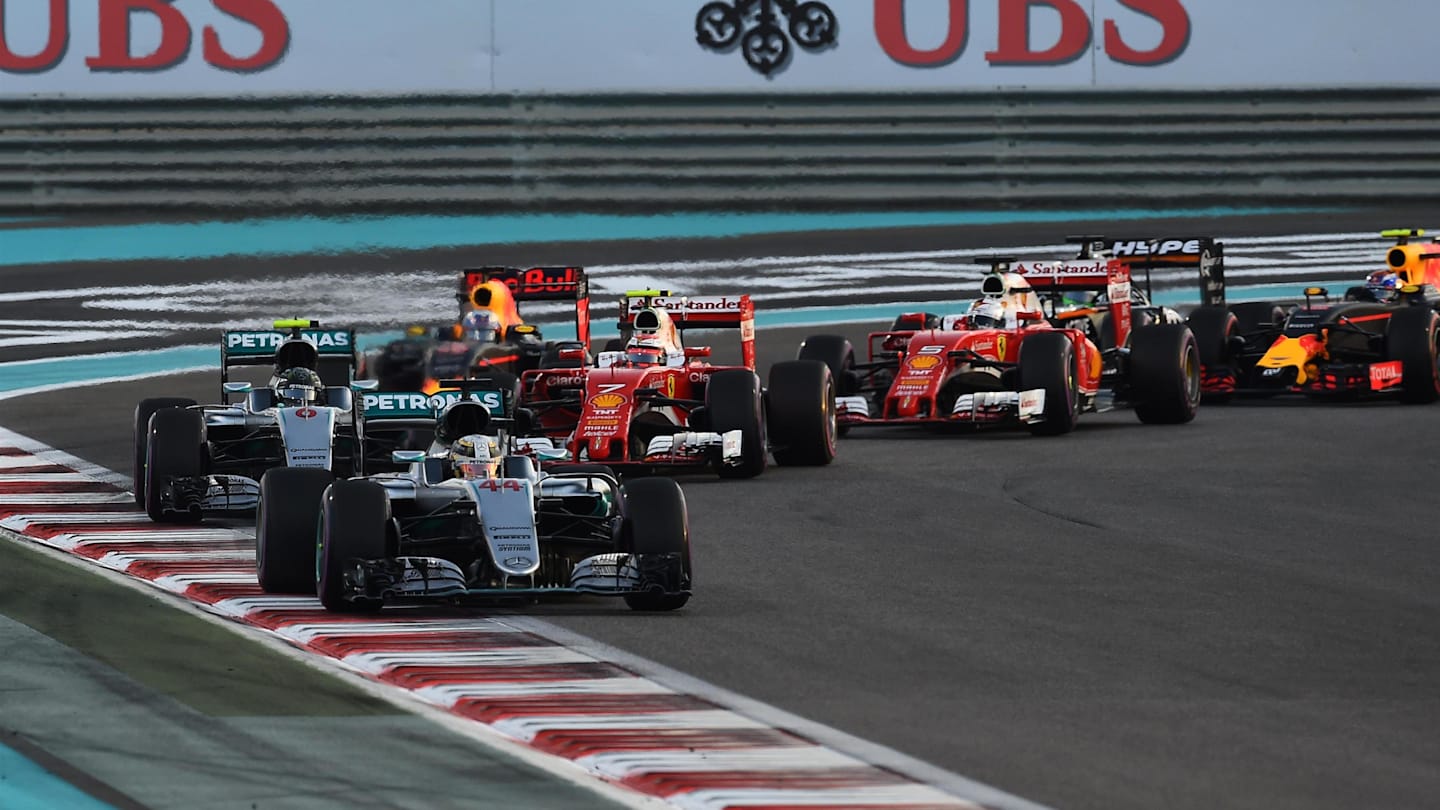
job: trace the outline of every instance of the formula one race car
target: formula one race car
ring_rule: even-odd
[[[1349,287],[1344,296],[1345,301],[1388,303],[1395,300],[1403,288],[1414,286],[1431,306],[1440,306],[1440,243],[1430,240],[1423,242],[1413,241],[1424,237],[1425,231],[1417,229],[1396,229],[1383,231],[1382,237],[1394,239],[1396,243],[1386,252],[1385,267],[1370,273],[1364,286]]]
[[[1331,304],[1324,287],[1306,288],[1304,306],[1290,308],[1274,302],[1251,302],[1224,307],[1201,307],[1191,313],[1189,322],[1199,344],[1203,372],[1202,385],[1207,398],[1222,401],[1233,394],[1266,395],[1301,393],[1314,396],[1394,394],[1407,403],[1428,403],[1440,399],[1440,317],[1435,310],[1433,298],[1421,285],[1406,285],[1386,303],[1360,302]]]
[[[626,336],[623,349],[601,352],[594,368],[531,371],[523,375],[523,404],[535,412],[543,434],[562,440],[573,461],[604,462],[622,472],[713,467],[722,478],[748,478],[759,474],[767,467],[767,450],[780,465],[824,465],[834,460],[836,432],[833,379],[825,364],[807,360],[776,363],[770,371],[768,388],[763,390],[755,370],[754,311],[750,296],[679,297],[660,290],[632,291],[620,300],[620,332]],[[716,328],[740,331],[742,366],[718,367],[706,361],[711,348],[681,345],[682,332]]]
[[[533,456],[515,453],[510,420],[492,415],[503,392],[466,389],[466,397],[445,406],[437,419],[431,414],[435,442],[427,450],[395,451],[395,461],[407,464],[407,471],[336,481],[320,470],[275,469],[262,478],[257,534],[257,575],[264,590],[279,593],[317,593],[327,609],[343,612],[377,611],[388,602],[467,599],[531,601],[545,596],[575,593],[620,596],[634,610],[659,611],[680,609],[690,598],[691,566],[686,505],[679,487],[671,479],[653,478],[621,484],[608,468],[592,464],[538,471]],[[366,393],[363,408],[368,421],[414,418],[413,403],[427,396],[414,392],[402,395]]]
[[[901,424],[962,427],[1024,425],[1034,434],[1055,435],[1073,431],[1081,411],[1101,412],[1132,405],[1142,423],[1183,423],[1194,419],[1200,395],[1199,362],[1195,339],[1186,324],[1160,322],[1132,329],[1131,263],[1110,255],[1056,262],[1019,262],[1007,256],[977,259],[992,266],[982,285],[982,297],[965,313],[942,318],[926,313],[902,315],[890,331],[870,334],[868,362],[857,363],[848,340],[836,335],[814,335],[801,344],[799,358],[825,362],[841,381],[842,395],[837,401],[841,428]],[[1092,339],[1088,316],[1064,317],[1068,295],[1101,292],[1106,310],[1100,320],[1110,348],[1103,349]],[[1083,328],[1071,328],[1077,317],[1086,321]]]
[[[406,336],[365,354],[359,377],[378,380],[382,391],[434,391],[438,380],[471,377],[486,371],[516,376],[529,369],[579,366],[588,358],[588,286],[583,267],[540,267],[532,268],[490,267],[465,270],[457,297],[461,310],[458,322],[441,327],[411,326]],[[518,302],[575,301],[577,340],[545,341],[538,326],[522,321]],[[581,359],[560,358],[560,351],[582,348]]]
[[[355,338],[352,330],[323,330],[315,320],[276,320],[275,331],[230,331],[223,334],[221,349],[222,405],[199,406],[187,398],[150,398],[138,403],[134,418],[134,485],[136,501],[154,521],[197,522],[207,514],[251,511],[255,506],[262,474],[273,467],[310,468],[348,476],[355,466],[357,450],[352,391],[346,384],[355,364]],[[230,382],[229,371],[236,366],[272,365],[274,373],[266,386],[257,389],[251,382]],[[242,403],[231,404],[231,397],[244,396]],[[332,375],[328,386],[319,371]]]

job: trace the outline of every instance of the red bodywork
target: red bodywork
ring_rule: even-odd
[[[1012,420],[1015,414],[1003,411],[985,412],[980,409],[964,415],[952,414],[953,397],[947,402],[942,395],[947,383],[962,373],[976,373],[977,368],[1007,373],[1017,367],[1021,347],[1028,336],[1042,332],[1064,332],[1073,343],[1078,369],[1077,387],[1082,397],[1093,397],[1101,388],[1104,365],[1100,349],[1079,329],[1057,328],[1039,316],[1020,321],[1018,328],[959,331],[920,329],[871,333],[868,344],[870,367],[891,366],[894,374],[877,412],[868,417],[842,410],[838,422],[843,425],[904,424],[994,424]],[[1022,274],[1037,293],[1109,290],[1110,312],[1117,346],[1125,345],[1131,330],[1130,273],[1127,263],[1116,259],[1099,259],[1094,261],[1017,263],[1010,272]],[[900,324],[912,318],[918,327],[924,323],[924,315],[901,315]],[[1012,377],[1005,380],[1008,384],[990,390],[1017,391]]]
[[[706,384],[713,372],[736,367],[755,371],[754,308],[749,295],[694,298],[652,296],[645,299],[651,307],[665,309],[678,332],[697,329],[739,329],[741,338],[742,366],[716,366],[705,359],[711,353],[708,347],[685,347],[683,365],[633,365],[622,360],[607,367],[527,371],[522,378],[522,403],[536,412],[541,432],[564,443],[573,460],[600,463],[622,470],[628,467],[703,466],[706,460],[688,454],[645,458],[648,441],[655,435],[668,435],[691,428],[691,414],[705,403]],[[641,307],[639,298],[621,298],[620,330],[627,333]]]

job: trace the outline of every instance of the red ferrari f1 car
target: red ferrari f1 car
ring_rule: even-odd
[[[1074,430],[1081,412],[1101,412],[1129,405],[1145,423],[1183,423],[1194,419],[1200,397],[1200,362],[1195,338],[1186,324],[1169,322],[1162,312],[1146,313],[1143,326],[1135,327],[1137,301],[1132,294],[1132,269],[1150,261],[1148,256],[1116,257],[1094,237],[1085,237],[1080,258],[1051,262],[1021,262],[1007,256],[976,259],[992,266],[982,285],[982,295],[965,313],[941,318],[924,312],[901,315],[891,330],[870,334],[867,362],[857,362],[850,342],[840,335],[816,335],[800,346],[799,358],[826,362],[839,382],[838,422],[841,429],[875,425],[921,425],[967,427],[1023,425],[1035,434],[1056,435]],[[1201,269],[1203,295],[1223,297],[1223,277],[1217,245],[1193,264]],[[1100,311],[1097,326],[1067,298],[1078,294],[1089,297],[1088,308]],[[1154,240],[1157,254],[1171,240]],[[1104,339],[1093,338],[1098,327]]]
[[[754,310],[750,296],[677,297],[667,292],[648,290],[629,293],[620,300],[621,316],[618,325],[625,341],[599,354],[594,367],[528,370],[522,377],[521,405],[533,412],[541,433],[563,443],[568,461],[602,463],[620,472],[712,468],[722,477],[742,478],[756,476],[767,467],[767,452],[781,465],[822,465],[834,460],[837,430],[834,381],[826,364],[809,359],[776,363],[770,371],[768,387],[763,388],[755,371]],[[682,345],[681,335],[701,329],[739,330],[742,365],[720,366],[709,363],[710,347]]]

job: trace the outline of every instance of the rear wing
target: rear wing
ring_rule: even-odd
[[[278,371],[283,367],[302,366],[315,368],[327,385],[348,385],[358,364],[356,335],[354,329],[322,329],[319,320],[275,320],[272,330],[232,330],[223,332],[221,342],[221,385],[229,381],[229,369],[235,367],[273,365]]]
[[[1124,346],[1131,330],[1132,319],[1130,294],[1131,276],[1129,263],[1114,257],[1100,257],[1086,260],[1015,262],[1010,271],[1024,276],[1036,293],[1061,293],[1071,291],[1105,291],[1108,297],[1116,347]]]
[[[495,266],[467,269],[462,272],[460,292],[456,295],[463,301],[471,301],[474,292],[488,281],[498,281],[506,285],[517,303],[527,301],[575,301],[577,338],[588,347],[590,340],[589,294],[588,281],[584,268],[571,266],[548,266],[525,268]]]
[[[632,330],[636,314],[646,309],[663,309],[668,313],[677,330],[714,329],[738,329],[740,333],[743,360],[746,367],[755,368],[754,335],[755,331],[753,302],[748,294],[736,296],[676,296],[669,291],[655,290],[628,291],[620,300],[620,317],[617,326],[623,336]]]
[[[1143,269],[1148,295],[1151,269],[1178,269],[1193,268],[1197,271],[1201,306],[1225,306],[1226,286],[1224,268],[1224,245],[1212,238],[1177,238],[1111,239],[1087,237],[1072,237],[1069,241],[1081,241],[1081,256],[1087,256],[1092,245],[1100,242],[1110,255],[1130,266],[1133,276]]]
[[[503,392],[498,390],[473,390],[466,392],[455,390],[442,390],[432,394],[417,391],[411,392],[363,392],[360,403],[359,413],[366,421],[428,420],[432,426],[439,412],[453,403],[466,399],[479,402],[495,417],[502,417],[506,414]]]

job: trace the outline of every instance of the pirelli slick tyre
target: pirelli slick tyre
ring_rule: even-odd
[[[297,468],[275,468],[266,472],[260,480],[260,499],[256,517],[256,566],[258,583],[266,593],[316,594],[316,549],[317,526],[324,491],[335,479],[328,470]]]
[[[1141,422],[1148,424],[1179,424],[1192,421],[1197,413],[1201,395],[1200,382],[1200,356],[1195,336],[1189,327],[1183,324],[1161,324],[1138,330],[1132,335],[1129,374],[1131,394],[1136,413]]]
[[[331,484],[322,495],[318,536],[318,552],[315,559],[318,596],[326,609],[336,612],[353,613],[378,612],[383,606],[383,599],[348,599],[345,577],[356,559],[371,560],[387,557],[386,536],[390,513],[388,499],[382,486],[371,481],[361,480],[341,480]]]
[[[136,407],[133,418],[132,430],[133,452],[132,477],[135,504],[139,507],[145,507],[145,472],[150,418],[154,413],[167,408],[188,408],[197,404],[193,399],[169,397],[143,399]]]
[[[722,434],[734,430],[741,431],[741,462],[735,465],[722,464],[718,471],[721,478],[752,478],[762,473],[767,465],[767,447],[763,408],[763,400],[758,376],[749,370],[739,369],[728,369],[714,372],[706,388],[706,407],[712,430]]]
[[[203,414],[197,410],[178,408],[168,408],[157,411],[151,416],[147,433],[146,465],[143,475],[146,513],[156,522],[184,523],[200,523],[203,516],[199,511],[187,512],[165,512],[161,497],[166,481],[173,478],[190,478],[203,475],[205,467],[205,427]]]
[[[834,379],[828,365],[815,359],[776,362],[770,370],[768,391],[767,428],[775,460],[781,466],[822,466],[832,462],[836,454],[837,426]]]
[[[1396,308],[1389,321],[1386,333],[1386,351],[1389,359],[1401,361],[1402,366],[1400,399],[1404,402],[1412,404],[1434,403],[1440,396],[1440,353],[1437,349],[1437,331],[1440,327],[1440,316],[1429,307],[1417,307]]]
[[[1077,425],[1079,410],[1078,365],[1073,343],[1066,333],[1057,331],[1032,334],[1026,337],[1021,345],[1018,357],[1018,390],[1044,389],[1045,395],[1043,420],[1029,425],[1029,429],[1033,435],[1054,436],[1072,432]]]
[[[692,588],[692,571],[687,506],[681,489],[673,480],[666,478],[646,478],[629,481],[622,487],[629,538],[629,552],[638,555],[677,554],[680,561],[680,588],[686,590]],[[625,602],[632,610],[650,612],[671,611],[683,607],[690,599],[689,593],[649,592],[625,595]]]
[[[1187,322],[1195,337],[1201,369],[1212,373],[1226,371],[1235,372],[1231,341],[1238,331],[1238,320],[1233,313],[1224,307],[1199,307],[1189,314]],[[1208,394],[1207,400],[1222,401],[1228,398],[1228,394]]]
[[[823,362],[830,370],[838,396],[846,396],[854,394],[858,388],[855,372],[855,355],[852,344],[843,336],[826,334],[809,336],[800,344],[796,360],[811,360]]]
[[[1243,302],[1229,305],[1229,310],[1237,319],[1236,329],[1238,334],[1245,335],[1280,326],[1285,320],[1285,308],[1273,302]]]

